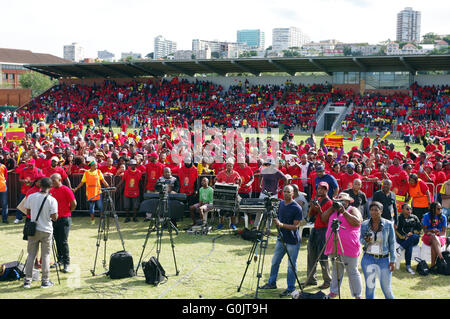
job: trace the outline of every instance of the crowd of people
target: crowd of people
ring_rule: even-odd
[[[2,221],[8,223],[7,183],[8,173],[17,173],[21,187],[17,195],[24,208],[17,211],[14,223],[19,224],[26,216],[35,217],[39,206],[32,195],[44,189],[56,199],[57,213],[51,202],[43,221],[48,223],[36,229],[41,233],[54,232],[50,220],[60,224],[59,235],[55,236],[61,253],[58,260],[69,273],[70,258],[67,243],[71,222],[71,213],[78,207],[74,195],[83,188],[88,201],[91,223],[96,224],[95,214],[103,212],[102,198],[99,194],[101,187],[115,186],[124,199],[125,222],[136,221],[139,202],[143,192],[157,192],[158,181],[167,180],[170,185],[170,192],[187,194],[187,211],[194,225],[200,220],[205,223],[214,206],[212,193],[215,183],[237,184],[240,198],[264,198],[269,193],[281,200],[279,215],[274,224],[281,229],[292,256],[297,256],[300,243],[299,225],[307,220],[315,224],[308,238],[308,280],[303,286],[317,285],[315,260],[319,259],[324,282],[320,289],[330,289],[330,298],[338,295],[344,268],[334,263],[331,272],[326,256],[340,255],[350,279],[352,295],[357,298],[362,297],[362,284],[357,262],[362,250],[364,254],[361,265],[366,281],[370,277],[371,265],[377,263],[383,274],[380,280],[386,298],[394,297],[390,285],[394,262],[401,250],[405,249],[406,269],[411,275],[411,249],[421,240],[432,249],[431,267],[440,258],[450,209],[450,153],[444,151],[450,141],[440,141],[449,135],[449,125],[435,118],[429,122],[405,122],[403,132],[416,131],[416,124],[425,128],[416,141],[407,142],[405,153],[396,150],[394,144],[377,134],[375,138],[363,135],[360,146],[345,152],[343,147],[328,147],[312,135],[304,141],[296,142],[294,134],[287,130],[280,141],[235,135],[227,137],[223,128],[232,127],[231,120],[238,114],[245,114],[244,120],[233,126],[264,126],[267,111],[278,100],[315,111],[330,99],[342,99],[338,92],[330,93],[327,87],[297,87],[296,97],[286,91],[289,86],[251,86],[247,83],[241,83],[228,89],[206,82],[192,83],[175,78],[161,83],[130,83],[122,87],[108,81],[102,86],[63,85],[53,88],[31,102],[25,110],[19,110],[9,123],[17,123],[26,130],[25,138],[20,142],[1,140],[0,194],[2,202]],[[336,219],[342,223],[341,235],[343,251],[330,244],[321,252],[332,230],[332,222]],[[269,280],[265,288],[275,288],[278,269],[284,254],[278,242]],[[195,135],[192,124],[193,119],[200,119],[203,128],[220,126],[221,139],[215,136]],[[239,214],[223,214],[216,228],[223,229],[226,217],[231,217],[230,228],[238,229],[241,222]],[[282,296],[291,295],[294,284],[295,261],[288,270],[288,287]],[[197,158],[191,146],[198,141],[203,149],[210,149],[208,155]],[[425,151],[411,150],[410,142],[427,142]],[[35,241],[29,241],[30,259],[35,262]],[[275,111],[282,118],[289,119],[295,112],[291,108],[289,113]],[[111,184],[106,181],[105,176],[116,176],[119,183]],[[80,184],[72,185],[72,176],[82,176]],[[369,289],[366,282],[366,298],[373,298],[373,289]],[[223,147],[230,142],[235,145],[230,150]],[[114,132],[112,125],[120,126],[119,133]],[[428,91],[418,90],[420,98]],[[27,272],[26,287],[31,286]],[[256,217],[252,222],[256,228],[258,221]],[[262,149],[254,149],[257,141]],[[398,252],[394,247],[396,241],[399,246]],[[371,99],[375,105],[381,100]]]

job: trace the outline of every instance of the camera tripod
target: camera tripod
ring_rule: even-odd
[[[338,254],[338,243],[340,248],[342,255],[344,255],[344,251],[339,233],[341,226],[344,230],[345,228],[340,225],[342,222],[336,218],[332,221],[331,230],[330,234],[326,240],[324,245],[319,254],[319,255],[305,281],[307,284],[311,278],[313,272],[312,270],[316,269],[319,262],[333,234],[333,244],[332,263],[336,269],[338,292],[339,299],[341,299],[340,288],[341,284],[341,280],[339,272],[339,268],[335,265],[338,263],[345,264],[342,259],[341,255]],[[351,286],[351,280],[350,283]],[[303,293],[303,289],[302,290]]]
[[[105,270],[106,270],[106,248],[109,235],[110,220],[111,214],[114,218],[116,229],[120,237],[123,249],[125,251],[125,246],[121,231],[119,226],[118,217],[115,211],[115,208],[113,200],[111,196],[111,192],[116,190],[116,187],[111,187],[107,188],[102,188],[100,193],[87,200],[91,200],[101,194],[105,194],[104,204],[104,212],[100,213],[100,217],[97,238],[96,246],[97,246],[93,269],[92,268],[91,272],[94,277],[96,275],[95,271],[99,249],[101,244],[102,236],[104,242],[103,259],[102,263]],[[106,272],[102,274],[106,274]]]
[[[257,273],[257,282],[255,294],[255,299],[258,299],[259,284],[262,276],[265,256],[267,246],[270,235],[270,230],[272,222],[272,218],[276,216],[275,209],[272,205],[272,207],[268,207],[266,202],[266,211],[263,215],[257,229],[258,238],[256,239],[251,248],[244,273],[239,286],[236,292],[240,292],[243,283],[250,264],[253,258],[256,261],[258,258]],[[293,270],[295,277],[300,289],[302,289],[301,285],[295,270],[294,264],[289,253],[284,239],[282,233],[277,226],[278,236],[279,240],[282,242],[283,246],[288,258],[290,265]],[[259,258],[255,254],[258,248],[259,245]]]
[[[144,243],[143,247],[137,267],[135,272],[137,273],[140,266],[149,237],[152,232],[156,230],[156,258],[159,263],[159,256],[161,251],[163,231],[166,227],[168,230],[171,244],[172,252],[176,273],[177,276],[180,272],[178,271],[175,253],[175,247],[172,233],[173,229],[178,235],[178,230],[174,224],[169,216],[168,195],[167,191],[160,192],[160,197],[158,205],[156,211],[155,217],[151,217],[154,222],[153,228],[151,223],[150,223]]]

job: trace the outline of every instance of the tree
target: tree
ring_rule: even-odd
[[[154,52],[149,52],[151,53],[148,53],[145,57],[149,59],[153,59],[154,57]]]
[[[344,56],[351,56],[352,54],[352,52],[351,47],[347,46],[345,46],[344,49]]]
[[[218,52],[211,52],[211,58],[219,59],[220,57],[220,53]]]
[[[28,73],[22,74],[19,81],[22,88],[26,88],[31,89],[33,98],[41,94],[53,86],[58,84],[58,80],[51,78],[40,73],[34,72],[30,72]]]

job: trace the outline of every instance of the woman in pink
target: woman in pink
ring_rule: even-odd
[[[324,222],[329,224],[326,234],[327,243],[324,254],[332,257],[333,263],[332,278],[329,297],[334,298],[340,294],[340,287],[344,273],[345,269],[348,275],[351,294],[357,299],[361,298],[362,292],[362,280],[358,268],[358,261],[361,249],[360,238],[360,228],[363,220],[361,212],[356,208],[349,205],[354,201],[347,193],[340,193],[337,199],[333,202],[333,206],[324,212],[321,217]],[[335,239],[334,229],[338,229],[338,232],[341,244]]]

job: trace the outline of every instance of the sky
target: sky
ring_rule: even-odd
[[[348,43],[361,42],[375,44],[388,39],[396,40],[396,14],[407,6],[421,12],[421,35],[431,32],[439,34],[450,34],[450,1],[446,0],[260,0],[228,0],[222,1],[200,0],[168,0],[164,1],[142,0],[79,0],[75,1],[61,0],[18,0],[10,1],[2,0],[0,4],[1,21],[0,36],[0,48],[6,48],[30,50],[36,53],[47,53],[62,57],[64,45],[78,42],[84,49],[85,57],[97,58],[97,51],[106,50],[115,54],[119,60],[121,52],[133,52],[140,53],[144,56],[153,51],[154,37],[161,35],[167,39],[177,42],[177,50],[191,50],[192,39],[231,41],[236,42],[236,31],[240,29],[260,29],[265,32],[266,47],[272,44],[272,28],[295,26],[299,28],[314,41],[333,39]]]

